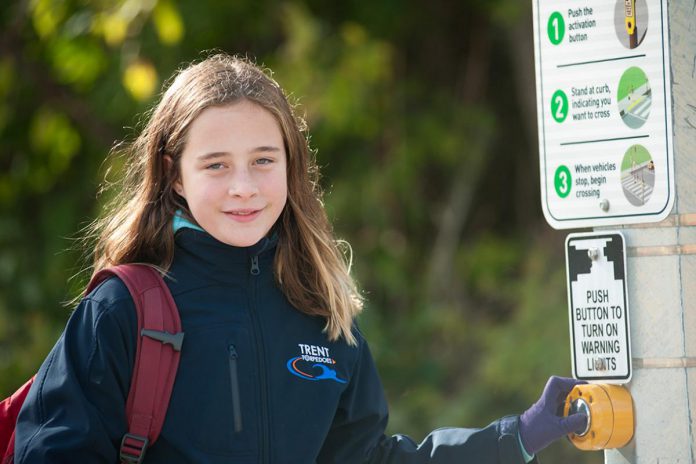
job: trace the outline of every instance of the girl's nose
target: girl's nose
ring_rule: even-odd
[[[258,188],[250,172],[244,169],[245,170],[239,170],[233,174],[228,189],[228,195],[235,197],[244,199],[247,198],[251,198],[258,194]]]

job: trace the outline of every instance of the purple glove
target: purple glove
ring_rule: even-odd
[[[563,407],[565,399],[575,385],[588,383],[587,382],[569,378],[553,376],[549,379],[539,400],[521,415],[519,425],[520,437],[525,450],[532,455],[544,448],[557,439],[574,432],[580,434],[587,426],[588,417],[583,411],[563,418]]]

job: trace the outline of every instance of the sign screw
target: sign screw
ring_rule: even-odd
[[[610,207],[610,205],[608,199],[602,199],[600,203],[600,207],[604,212],[608,212]]]
[[[593,261],[597,260],[599,256],[599,250],[596,248],[589,248],[588,251],[588,257]]]

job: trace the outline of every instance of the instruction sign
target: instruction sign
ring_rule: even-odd
[[[547,222],[556,229],[587,227],[660,221],[668,215],[674,202],[674,179],[667,0],[533,0],[535,57],[542,207]]]
[[[573,372],[575,378],[585,380],[599,380],[618,383],[628,382],[632,374],[629,332],[629,311],[627,298],[625,260],[625,242],[621,232],[597,232],[593,233],[571,234],[566,238],[566,257],[568,284],[569,318]]]

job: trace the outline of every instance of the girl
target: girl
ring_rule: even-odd
[[[316,171],[303,129],[278,84],[250,61],[218,54],[179,72],[155,109],[144,131],[129,149],[134,163],[109,214],[96,223],[95,271],[121,263],[146,262],[166,271],[166,281],[178,308],[186,338],[161,438],[146,451],[145,463],[294,463],[524,463],[551,441],[585,426],[586,416],[557,417],[556,411],[575,381],[552,377],[538,402],[522,415],[503,418],[482,429],[442,429],[432,432],[419,446],[406,436],[386,436],[387,406],[368,345],[354,322],[363,305],[322,206]],[[115,463],[126,427],[125,402],[130,384],[136,340],[136,318],[132,300],[122,281],[112,277],[83,298],[61,337],[40,370],[17,421],[15,458],[17,463]]]

